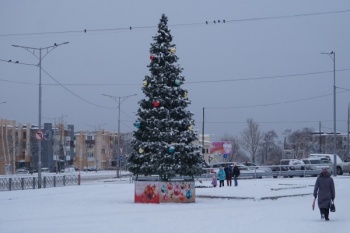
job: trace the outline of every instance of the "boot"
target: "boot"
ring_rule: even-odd
[[[320,208],[321,218],[321,220],[324,220],[325,218],[324,209],[322,208]]]
[[[328,221],[329,221],[329,210],[327,208],[327,211],[325,213],[325,220]]]

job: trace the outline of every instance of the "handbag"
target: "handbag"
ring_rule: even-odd
[[[336,208],[333,200],[330,205],[330,212],[335,212],[336,210]]]

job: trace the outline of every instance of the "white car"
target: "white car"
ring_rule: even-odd
[[[267,172],[272,172],[272,169],[270,167],[264,166],[259,166],[251,162],[243,162],[245,163],[241,163],[246,166],[255,168],[259,169],[264,170]]]
[[[260,179],[264,176],[266,176],[267,171],[259,168],[255,167],[246,166],[242,164],[237,164],[237,166],[240,170],[240,176],[243,177],[254,178],[258,178]]]
[[[321,171],[324,168],[330,169],[330,165],[327,164],[320,160],[322,159],[318,158],[314,157],[316,158],[306,158],[302,159],[305,165],[305,169],[310,170],[317,170]]]

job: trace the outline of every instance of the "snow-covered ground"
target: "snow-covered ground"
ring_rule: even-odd
[[[330,214],[330,222],[321,222],[318,209],[312,210],[311,206],[313,199],[312,195],[315,178],[285,178],[275,179],[271,178],[254,180],[250,179],[239,180],[239,187],[210,188],[210,181],[196,182],[197,186],[205,186],[201,188],[196,188],[196,203],[186,204],[134,204],[134,184],[128,179],[118,179],[112,178],[96,181],[83,182],[81,186],[72,186],[42,189],[17,191],[6,191],[0,192],[0,232],[9,233],[25,232],[32,233],[60,233],[64,232],[85,233],[95,232],[102,233],[109,232],[148,233],[209,232],[266,233],[283,233],[304,231],[310,233],[333,232],[337,233],[346,232],[350,229],[350,218],[349,214],[350,206],[350,176],[338,176],[334,178],[336,187],[336,212]],[[93,173],[86,173],[85,176],[93,176]]]

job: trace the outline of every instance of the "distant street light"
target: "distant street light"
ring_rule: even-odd
[[[333,135],[334,133],[333,144],[334,142],[333,149],[334,159],[333,170],[334,176],[337,176],[336,167],[337,166],[336,162],[336,155],[337,151],[336,146],[336,93],[335,76],[335,52],[333,51],[329,53],[321,53],[328,55],[333,61],[333,82],[333,105],[334,123],[334,130]]]
[[[41,70],[42,59],[49,53],[57,47],[63,45],[70,43],[68,42],[63,42],[65,43],[58,44],[54,43],[54,44],[55,45],[42,48],[37,48],[22,46],[16,45],[12,45],[13,47],[22,48],[26,50],[32,54],[37,58],[38,58],[39,62],[37,66],[39,67],[39,121],[39,132],[41,129],[41,115],[42,109],[41,105],[42,95],[41,76]],[[41,140],[38,140],[38,188],[41,188]],[[39,51],[39,55],[36,55],[35,51]],[[45,54],[42,57],[42,53],[43,49]]]
[[[119,178],[120,178],[120,167],[121,163],[120,158],[120,107],[122,102],[124,102],[127,98],[138,95],[136,94],[125,96],[119,96],[119,97],[103,94],[101,95],[109,97],[118,103],[118,134],[117,151],[117,160],[116,177]],[[118,102],[117,100],[118,98]]]

